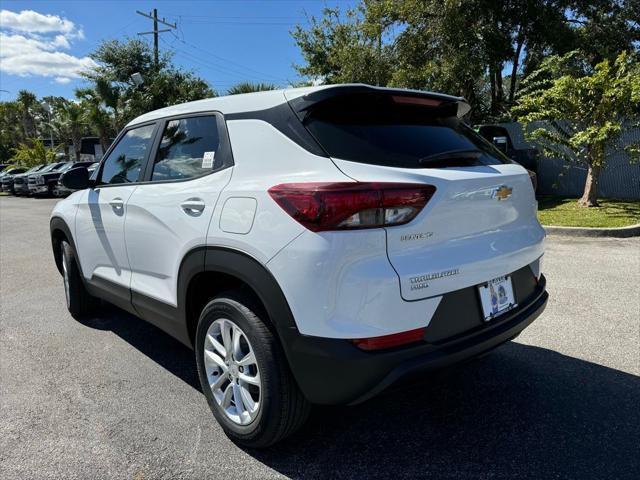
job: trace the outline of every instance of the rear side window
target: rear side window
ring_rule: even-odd
[[[151,124],[146,126],[130,129],[122,136],[105,161],[102,168],[100,184],[117,184],[134,182],[138,180],[141,168],[144,162],[147,151],[150,145],[155,125]]]
[[[393,95],[374,95],[364,94],[330,99],[316,106],[304,121],[306,127],[331,157],[362,163],[403,168],[435,168],[512,163],[509,159],[457,118],[455,104],[435,106],[422,103],[412,104],[405,100],[398,103]],[[470,152],[467,157],[463,152]]]
[[[154,162],[151,181],[160,181],[186,179],[196,177],[210,172],[222,166],[221,156],[216,154],[219,149],[220,139],[215,115],[211,115],[172,120],[167,122],[162,137]]]

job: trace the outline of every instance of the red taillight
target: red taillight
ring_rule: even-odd
[[[421,328],[413,330],[384,336],[351,340],[359,348],[366,351],[386,349],[417,342],[423,339],[425,328]]]
[[[298,183],[280,184],[269,189],[269,194],[287,213],[308,229],[315,232],[334,230],[373,228],[405,224],[412,220],[425,206],[436,190],[433,185],[389,183],[353,183]]]

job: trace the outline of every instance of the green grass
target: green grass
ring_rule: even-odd
[[[632,200],[599,199],[600,206],[588,208],[579,206],[576,198],[546,197],[539,198],[538,214],[539,221],[544,225],[582,227],[623,227],[640,223],[640,201]]]

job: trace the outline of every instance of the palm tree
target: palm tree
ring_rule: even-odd
[[[92,88],[76,89],[76,97],[81,100],[81,108],[85,113],[85,117],[87,121],[97,133],[103,152],[106,152],[110,144],[110,138],[115,129],[115,111],[113,114],[104,107],[108,106],[97,90]]]
[[[265,83],[260,83],[242,82],[233,86],[227,90],[227,95],[231,95],[249,93],[262,91],[275,90],[279,88],[279,87],[273,84]]]
[[[34,94],[26,90],[20,90],[16,101],[19,107],[21,118],[23,133],[23,138],[35,137],[37,135],[36,128],[35,111],[37,104],[38,106],[37,98]]]
[[[119,120],[119,106],[121,93],[118,87],[114,86],[108,81],[102,78],[95,79],[94,93],[100,99],[105,106],[113,110],[114,125],[117,130],[121,129],[118,124]]]
[[[62,107],[61,111],[60,120],[72,141],[74,153],[75,161],[80,161],[82,131],[83,131],[86,125],[86,119],[84,114],[84,110],[81,105],[73,101],[69,101]]]

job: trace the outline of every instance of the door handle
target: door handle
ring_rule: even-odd
[[[201,214],[205,208],[205,204],[204,201],[198,198],[190,198],[181,203],[181,207],[183,211],[189,215],[193,216],[197,216]]]
[[[116,197],[109,201],[109,204],[112,208],[117,209],[122,209],[124,205],[124,202],[122,198]]]

